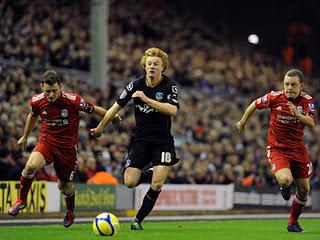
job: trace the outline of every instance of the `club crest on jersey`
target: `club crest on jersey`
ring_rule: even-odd
[[[66,109],[62,109],[61,112],[61,117],[65,118],[68,117],[68,110]]]
[[[157,91],[156,96],[157,101],[161,101],[163,99],[164,95],[162,92],[158,92]]]
[[[300,113],[304,112],[303,111],[303,107],[301,106],[297,106],[297,111]]]

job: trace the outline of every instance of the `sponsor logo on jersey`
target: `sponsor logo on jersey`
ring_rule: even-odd
[[[288,124],[293,122],[296,123],[298,122],[297,118],[294,116],[282,115],[278,114],[277,117],[277,121],[282,122],[280,123]]]
[[[87,105],[86,104],[85,100],[81,98],[80,103],[80,107],[83,108]]]
[[[157,101],[161,101],[163,99],[164,95],[162,92],[157,92],[155,98],[156,96]]]
[[[53,127],[55,126],[62,127],[68,124],[68,119],[45,119],[45,124],[48,126]]]
[[[62,109],[61,112],[61,117],[65,118],[68,117],[68,110],[66,109]]]
[[[122,99],[123,99],[127,96],[127,92],[125,89],[121,94],[119,98]]]
[[[130,82],[126,87],[129,92],[132,91],[133,87],[133,82]]]
[[[136,105],[134,106],[142,112],[147,113],[157,112],[157,110],[153,108],[146,104],[142,105],[144,106],[138,105]]]

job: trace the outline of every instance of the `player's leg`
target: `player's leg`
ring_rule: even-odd
[[[279,150],[271,149],[268,146],[267,151],[267,155],[271,169],[271,170],[275,177],[280,187],[281,194],[282,196],[285,200],[289,200],[291,196],[291,185],[293,181],[292,172],[291,174],[290,165],[290,160],[289,160],[286,152],[283,152]]]
[[[313,172],[312,165],[309,159],[306,151],[304,151],[304,154],[297,155],[300,161],[294,161],[292,165],[292,173],[295,180],[296,188],[297,190],[291,206],[290,215],[287,228],[289,232],[304,232],[300,226],[298,220],[306,204],[307,200],[310,190],[310,184],[309,180]]]
[[[58,180],[58,186],[65,199],[66,207],[66,211],[64,219],[64,227],[68,227],[72,225],[74,221],[75,217],[74,213],[75,203],[75,192],[74,187],[72,182],[63,182],[60,180]]]
[[[160,165],[158,166],[154,166],[153,171],[153,175],[151,185],[144,197],[142,205],[139,210],[131,226],[132,231],[133,230],[140,230],[142,229],[141,224],[145,217],[149,215],[153,208],[156,202],[161,191],[161,189],[168,175],[171,168],[171,166],[164,166]]]
[[[29,158],[24,169],[23,168],[22,174],[20,180],[20,195],[16,202],[9,208],[8,213],[13,216],[17,216],[20,210],[24,209],[26,206],[27,196],[33,181],[33,178],[36,173],[39,169],[43,167],[47,164],[44,157],[41,153],[37,151],[33,151],[29,157]]]
[[[123,172],[124,176],[124,184],[129,188],[133,188],[140,184],[141,182],[142,173],[142,169],[148,164],[148,159],[152,159],[149,151],[148,150],[148,143],[144,141],[136,141],[133,139],[130,144],[129,148],[129,152],[125,160],[125,164]],[[145,178],[145,176],[143,173],[143,177]]]
[[[124,172],[124,184],[129,188],[133,188],[135,187],[140,183],[141,169],[133,167],[127,167]]]
[[[58,179],[58,187],[60,191],[65,198],[66,210],[65,216],[63,220],[64,227],[69,227],[73,224],[75,217],[74,211],[75,207],[75,192],[74,187],[72,182],[75,172],[77,168],[76,161],[77,163],[77,153],[76,148],[65,148],[67,149],[59,148],[55,148],[54,151],[56,158],[54,162],[54,166]]]
[[[296,188],[296,193],[293,200],[291,205],[290,216],[287,229],[290,232],[305,232],[299,225],[298,220],[307,202],[308,197],[310,190],[310,184],[309,180],[312,175],[313,171],[312,164],[309,159],[308,154],[306,150],[303,151],[299,151],[299,153],[293,153],[292,159],[294,156],[296,160],[292,161],[291,168],[292,174],[295,182]]]
[[[291,232],[302,232],[304,231],[300,226],[298,223],[298,220],[303,210],[306,205],[308,197],[310,191],[310,187],[309,178],[305,179],[295,179],[295,183],[296,185],[297,191],[292,202],[290,213],[290,217],[288,223],[288,231]]]
[[[285,200],[289,200],[291,196],[291,187],[293,180],[292,173],[291,175],[291,170],[288,168],[283,168],[275,172],[275,176],[278,183],[280,187],[281,194],[284,199]]]

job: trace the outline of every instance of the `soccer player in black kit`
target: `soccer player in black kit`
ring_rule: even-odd
[[[178,160],[175,155],[174,140],[171,134],[171,117],[176,115],[179,107],[178,98],[178,90],[175,83],[163,74],[168,66],[168,55],[163,51],[157,48],[150,48],[145,51],[144,55],[140,61],[141,66],[145,69],[145,75],[129,83],[122,92],[118,99],[108,111],[97,127],[90,130],[93,136],[99,137],[107,125],[122,108],[133,98],[134,102],[134,111],[136,123],[136,132],[131,141],[126,161],[124,172],[124,183],[129,188],[133,188],[150,177],[151,185],[144,198],[141,206],[136,216],[131,223],[131,230],[143,230],[141,223],[143,220],[152,210],[158,197],[172,165],[176,164]],[[153,171],[142,171],[142,169],[152,162]]]

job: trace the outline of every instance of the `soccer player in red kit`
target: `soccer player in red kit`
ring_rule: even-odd
[[[41,117],[42,121],[40,137],[36,146],[30,156],[22,173],[20,181],[20,197],[9,209],[8,213],[13,216],[18,215],[19,211],[25,208],[28,193],[33,181],[33,177],[37,171],[48,164],[53,163],[58,179],[58,186],[61,192],[65,196],[66,208],[66,213],[64,219],[64,226],[68,227],[72,225],[75,217],[74,213],[75,197],[75,193],[72,181],[77,165],[77,152],[76,147],[78,140],[79,110],[90,114],[93,113],[103,118],[107,110],[103,108],[95,106],[77,94],[65,92],[61,90],[61,81],[59,76],[54,70],[48,70],[42,76],[41,86],[43,93],[34,95],[28,102],[31,106],[31,110],[27,117],[23,135],[17,143],[24,149],[29,135],[39,116]]]
[[[281,194],[285,200],[289,200],[291,196],[291,185],[294,180],[297,190],[291,205],[291,211],[287,229],[290,232],[305,232],[298,223],[298,219],[301,214],[306,203],[310,189],[310,185],[309,180],[313,172],[311,163],[304,143],[303,134],[305,126],[314,128],[316,120],[314,102],[313,97],[302,91],[304,78],[302,72],[296,69],[291,69],[286,74],[284,78],[284,91],[273,91],[255,100],[251,104],[246,110],[241,119],[237,124],[238,131],[243,133],[247,122],[254,113],[256,109],[270,108],[270,126],[268,132],[268,140],[267,155],[271,169],[277,180],[280,186]]]

